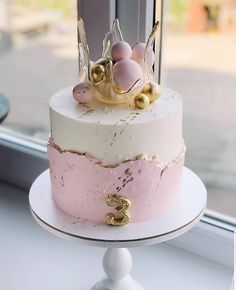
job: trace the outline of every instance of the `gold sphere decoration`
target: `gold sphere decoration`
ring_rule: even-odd
[[[95,84],[99,84],[105,80],[105,67],[103,65],[99,64],[95,64],[92,68],[91,70],[91,74],[92,80]]]
[[[147,83],[144,87],[142,91],[142,93],[146,94],[149,98],[150,102],[151,103],[157,100],[159,97],[161,93],[160,92],[160,86],[156,83],[152,81],[151,81]]]
[[[150,99],[149,98],[146,94],[142,93],[138,95],[134,98],[134,100],[135,106],[140,109],[144,109],[148,107],[150,103]]]

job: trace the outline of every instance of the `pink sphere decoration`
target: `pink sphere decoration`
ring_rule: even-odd
[[[73,88],[73,96],[76,101],[82,104],[84,104],[88,102],[93,96],[93,94],[89,81],[84,81],[77,85]]]
[[[118,61],[113,67],[113,74],[114,80],[119,88],[124,90],[126,91],[130,89],[136,81],[143,78],[143,72],[141,66],[136,62],[132,60],[126,59],[124,60]]]
[[[137,43],[133,48],[132,52],[132,56],[131,59],[132,59],[141,65],[143,65],[144,59],[144,55],[146,44],[144,43]],[[149,69],[152,67],[155,61],[155,55],[152,49],[150,47],[147,52],[147,65]]]
[[[123,41],[119,41],[112,46],[111,51],[111,56],[114,61],[118,61],[124,59],[130,59],[132,55],[132,49],[130,45],[127,42]]]

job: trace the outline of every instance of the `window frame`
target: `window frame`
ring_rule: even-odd
[[[48,163],[46,150],[46,146],[38,144],[30,140],[11,134],[6,130],[0,132],[0,180],[28,190],[34,180],[40,173],[48,168]],[[235,228],[234,220],[230,221],[223,217],[207,210],[205,215],[196,227],[186,234],[168,243],[178,247],[228,266],[233,268],[233,232]],[[92,0],[88,1],[84,0],[78,0],[78,6],[80,9],[78,16],[84,18],[86,25],[86,30],[88,34],[94,35],[94,25],[96,25],[96,32],[97,36],[90,38],[90,46],[95,47],[96,37],[103,34],[111,27],[113,18],[118,17],[125,21],[124,17],[133,17],[129,14],[119,15],[124,8],[122,0]],[[145,41],[155,18],[150,15],[159,7],[156,0],[136,0],[129,2],[132,9],[140,9],[141,6],[143,11],[139,13],[139,18],[134,20],[137,25],[133,26],[129,32],[139,36],[140,41]],[[103,12],[105,20],[101,23],[99,13],[94,13],[97,9]],[[93,19],[93,25],[91,25],[88,19]],[[93,52],[93,57],[97,57],[97,52]],[[126,7],[128,3],[125,1]],[[91,2],[93,6],[91,10]],[[161,31],[164,29],[162,25]],[[117,10],[121,11],[118,14]]]

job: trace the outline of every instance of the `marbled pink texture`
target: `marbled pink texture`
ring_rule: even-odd
[[[76,154],[68,151],[62,152],[48,144],[48,154],[49,158],[52,192],[53,197],[58,207],[67,214],[80,218],[90,220],[96,222],[105,222],[106,215],[115,210],[106,205],[106,201],[108,194],[119,194],[128,198],[131,202],[130,214],[131,218],[131,222],[137,222],[159,217],[163,215],[177,203],[181,194],[181,176],[183,164],[183,159],[163,170],[154,161],[142,160],[137,160],[124,162],[118,165],[114,168],[107,168],[98,164],[93,160],[89,159],[83,155]]]

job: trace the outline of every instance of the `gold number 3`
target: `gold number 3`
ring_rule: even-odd
[[[107,205],[111,207],[114,207],[117,213],[117,217],[112,213],[108,213],[106,217],[106,222],[108,225],[119,226],[123,226],[129,223],[130,217],[128,211],[131,206],[131,202],[126,198],[122,196],[114,195],[108,195],[106,202]]]

